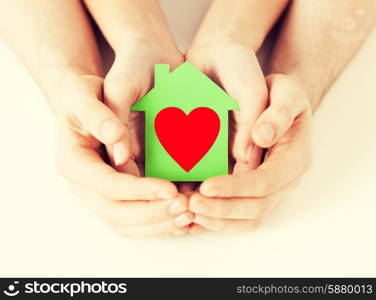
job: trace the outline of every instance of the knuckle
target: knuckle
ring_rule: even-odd
[[[279,120],[284,124],[288,124],[292,123],[295,118],[292,111],[285,105],[281,105],[276,108],[275,112],[278,117]]]

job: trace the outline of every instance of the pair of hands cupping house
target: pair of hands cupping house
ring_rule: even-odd
[[[249,61],[249,66],[256,69],[257,77],[249,73],[249,85],[236,87],[244,83],[237,75],[230,61],[224,72],[227,76],[227,70],[234,72],[233,85],[229,85],[230,94],[249,110],[236,111],[230,125],[231,144],[230,149],[231,157],[234,162],[232,175],[208,179],[198,188],[191,183],[179,183],[179,190],[173,183],[160,179],[141,177],[143,173],[144,124],[142,112],[129,112],[129,107],[150,88],[153,72],[154,63],[163,62],[175,66],[172,61],[164,59],[155,60],[145,67],[145,72],[149,77],[138,81],[141,85],[134,85],[133,81],[121,84],[131,74],[116,73],[117,61],[104,81],[104,102],[116,115],[109,113],[102,107],[94,108],[87,113],[89,122],[93,122],[92,131],[88,134],[79,133],[83,128],[63,123],[60,127],[62,132],[60,149],[65,151],[59,154],[61,170],[72,180],[79,183],[80,195],[97,208],[97,212],[127,234],[141,235],[160,234],[172,232],[176,234],[201,231],[205,228],[212,230],[243,230],[255,228],[271,207],[290,187],[290,178],[286,177],[286,170],[299,163],[297,153],[304,156],[309,149],[308,145],[311,113],[304,92],[291,81],[283,75],[274,75],[264,78],[253,55],[249,60],[249,51],[230,45],[226,51],[243,51],[243,56],[238,59]],[[291,127],[295,116],[288,119],[283,116],[279,119],[281,101],[286,96],[290,97],[291,92],[296,99],[290,101],[302,101],[300,108],[296,108],[296,115],[302,115],[295,122],[295,127]],[[103,162],[98,153],[100,145],[99,141],[105,144],[114,170]],[[263,132],[259,134],[257,128],[269,123],[278,131],[271,138]],[[276,101],[263,114],[259,115],[265,107],[268,95],[266,81]],[[265,162],[259,167],[261,151],[259,147],[272,147]],[[87,77],[82,80],[91,81],[100,90],[101,79]],[[262,89],[258,98],[252,92],[258,85]],[[305,170],[297,168],[291,176],[299,176]],[[76,115],[77,120],[84,126],[85,116]],[[98,118],[93,118],[93,112],[98,109]],[[123,65],[119,70],[133,70]],[[103,124],[96,133],[96,124]],[[139,52],[139,46],[135,44],[135,51]],[[103,106],[98,100],[94,105]],[[249,97],[257,98],[252,101],[248,101]],[[84,178],[81,174],[87,174],[88,178]],[[246,92],[237,94],[237,90]],[[290,104],[294,110],[294,102]]]
[[[4,17],[0,21],[1,31],[27,66],[45,93],[58,119],[58,167],[63,176],[72,184],[75,192],[120,233],[133,236],[179,235],[204,231],[242,231],[256,229],[278,201],[282,200],[297,183],[309,166],[312,110],[317,107],[322,95],[362,43],[345,46],[324,34],[357,6],[351,1],[345,1],[341,4],[325,2],[312,4],[314,0],[300,1],[280,1],[214,0],[191,45],[184,54],[177,48],[158,2],[150,0],[66,1],[40,0],[38,6],[22,0],[3,2]],[[131,107],[153,87],[155,64],[168,64],[173,71],[185,61],[190,62],[220,86],[239,103],[240,110],[231,112],[229,133],[231,174],[207,179],[198,186],[191,183],[175,184],[166,180],[143,176],[144,122],[142,113],[130,111]],[[287,11],[265,77],[255,55],[270,30],[287,7]],[[104,76],[96,41],[84,5],[115,52],[115,60],[109,72]],[[375,18],[371,16],[361,23],[366,29],[372,27]],[[333,16],[330,25],[325,17],[319,18],[323,10]],[[104,159],[103,144],[110,159],[108,165]],[[376,5],[372,0],[364,0],[363,6]],[[310,40],[306,39],[305,28],[310,28]],[[312,57],[326,57],[312,63]],[[20,26],[14,24],[14,20],[23,20]],[[268,149],[262,162],[262,149]]]
[[[219,36],[218,40],[208,39],[206,31],[210,25],[205,24],[186,53],[180,53],[161,16],[157,16],[161,33],[147,26],[141,37],[129,38],[120,44],[117,36],[106,22],[107,18],[94,1],[87,1],[88,7],[116,52],[115,62],[103,82],[103,103],[115,114],[110,117],[102,112],[93,128],[104,127],[103,132],[111,136],[112,140],[107,141],[93,130],[85,137],[70,133],[73,142],[79,138],[88,139],[90,159],[86,164],[92,185],[82,193],[101,215],[122,232],[129,235],[150,235],[195,233],[203,230],[226,231],[251,230],[256,228],[274,204],[293,184],[292,180],[301,175],[305,168],[297,168],[289,179],[285,171],[296,164],[296,151],[306,150],[311,112],[303,90],[291,80],[282,75],[270,75],[266,80],[260,67],[254,51],[248,41],[234,40]],[[174,184],[165,180],[143,177],[144,121],[142,112],[130,112],[130,107],[152,88],[155,64],[169,64],[172,71],[185,61],[192,63],[214,81],[220,84],[226,92],[239,102],[241,110],[233,112],[230,127],[231,143],[230,147],[231,159],[234,163],[232,175],[207,179],[199,188],[190,183]],[[112,166],[117,172],[104,165],[96,151],[99,143],[91,138],[91,134],[105,144]],[[271,148],[265,162],[259,168],[261,148]],[[292,94],[295,99],[291,99],[291,114],[283,110],[285,97],[290,99]],[[69,157],[84,161],[73,154],[61,155],[63,168],[73,164],[64,162]],[[97,173],[100,165],[102,179],[92,179],[94,172],[88,170],[95,168]],[[263,113],[269,100],[269,90],[274,97],[271,106]],[[300,116],[300,125],[295,128],[291,126],[296,116]],[[97,167],[92,164],[92,157],[96,158]],[[102,83],[96,82],[99,91]],[[112,178],[105,178],[109,171]],[[299,100],[299,108],[294,104]],[[76,175],[83,172],[75,170]]]

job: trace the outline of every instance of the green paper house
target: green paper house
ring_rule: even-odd
[[[239,110],[239,104],[202,72],[186,61],[171,73],[167,64],[155,64],[154,88],[132,106],[131,111],[145,111],[145,176],[162,178],[172,181],[202,181],[210,177],[228,174],[228,110]]]

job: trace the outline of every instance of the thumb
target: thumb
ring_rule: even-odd
[[[309,107],[308,102],[308,98],[305,92],[293,81],[285,75],[277,74],[267,76],[266,78],[270,96],[270,105],[261,115],[256,122],[252,131],[252,135],[253,139],[258,146],[264,148],[270,148],[279,138],[285,134],[287,130],[291,127],[294,121],[303,111]]]
[[[111,110],[100,100],[102,97],[102,93],[103,79],[98,77],[93,77],[86,80],[84,85],[82,85],[78,91],[78,99],[73,99],[72,109],[75,116],[78,120],[81,126],[100,142],[120,153],[121,159],[119,157],[118,161],[126,162],[131,154],[124,145],[126,145],[129,136],[127,128]]]
[[[113,161],[118,171],[123,171],[128,170],[128,166],[125,164],[131,156],[136,156],[141,151],[142,145],[139,139],[137,130],[142,118],[138,118],[139,114],[130,111],[132,105],[141,97],[145,94],[151,82],[151,73],[143,70],[134,74],[131,80],[127,71],[129,68],[125,65],[123,70],[119,70],[119,64],[115,64],[105,78],[103,93],[104,93],[104,102],[111,111],[119,118],[125,129],[124,135],[125,137],[121,143],[112,148],[107,146],[107,152],[111,161]],[[131,169],[135,170],[135,164],[132,163],[133,167]],[[144,83],[141,88],[139,82]],[[146,78],[137,78],[142,76]]]
[[[75,114],[82,125],[86,129],[98,140],[102,143],[106,145],[112,145],[117,143],[121,141],[125,134],[125,130],[124,126],[112,112],[101,102],[97,99],[90,99],[90,101],[84,100],[80,106],[78,110],[76,110]]]
[[[254,156],[257,151],[252,138],[252,129],[257,119],[265,107],[267,100],[267,91],[264,77],[260,69],[255,67],[243,69],[239,67],[240,72],[232,68],[225,69],[219,74],[221,82],[224,88],[233,98],[239,102],[240,110],[232,112],[233,119],[232,122],[234,127],[230,129],[233,135],[232,148],[232,153],[237,162],[246,163],[252,163],[258,158]]]

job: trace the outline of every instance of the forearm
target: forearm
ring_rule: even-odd
[[[224,0],[214,0],[196,36],[194,44],[205,44],[207,45],[225,41],[234,41],[256,52],[262,44],[267,34],[283,12],[289,0],[238,0],[234,1]]]
[[[92,31],[80,1],[76,0],[53,1],[49,0],[1,0],[0,4],[1,8],[0,29],[4,37],[9,43],[28,68],[49,99],[53,108],[57,109],[58,103],[51,103],[58,100],[57,94],[62,88],[63,82],[72,76],[89,75],[101,75],[100,60]]]
[[[115,52],[119,51],[130,42],[139,42],[156,43],[160,46],[168,48],[176,46],[170,31],[166,20],[157,0],[109,0],[105,1],[89,0],[84,0],[85,4],[92,15],[103,32],[106,38],[111,45]]]
[[[365,34],[369,32],[376,22],[376,0],[363,0],[359,1],[345,0],[328,1],[324,0],[294,0],[291,4],[270,62],[268,73],[282,73],[288,75],[301,84],[308,94],[313,109],[317,108],[323,95],[365,40]],[[351,23],[347,17],[353,17],[356,22]],[[355,14],[358,9],[358,16]],[[347,20],[347,24],[343,23]]]

